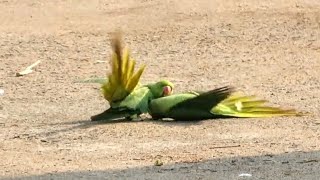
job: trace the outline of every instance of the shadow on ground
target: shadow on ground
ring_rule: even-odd
[[[315,151],[313,152],[295,152],[276,155],[265,155],[249,157],[239,157],[220,159],[214,159],[200,162],[190,163],[178,163],[159,166],[151,166],[116,170],[92,171],[76,171],[52,173],[22,177],[16,177],[13,179],[305,179],[320,179],[320,151]],[[241,174],[249,174],[246,176],[238,176]],[[14,178],[6,177],[2,179],[12,179]],[[250,178],[249,175],[253,175]]]
[[[72,126],[60,129],[42,133],[36,134],[38,135],[51,136],[60,133],[71,131],[78,129],[84,129],[89,128],[95,126],[122,123],[140,123],[144,122],[157,124],[161,125],[172,126],[186,126],[199,125],[206,120],[196,121],[176,121],[158,120],[148,119],[141,121],[133,121],[125,119],[113,120],[107,121],[91,121],[90,119],[86,120],[79,120],[70,122],[54,123],[49,124],[52,126],[59,126],[63,125]]]

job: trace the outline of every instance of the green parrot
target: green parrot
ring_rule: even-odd
[[[302,114],[292,109],[285,110],[280,108],[265,106],[266,100],[256,100],[254,96],[244,96],[234,92],[234,88],[226,86],[226,87],[219,88],[206,92],[191,92],[172,95],[155,99],[150,102],[149,107],[149,113],[153,119],[159,119],[168,118],[176,120],[200,120],[231,117],[256,118],[264,117],[287,116],[297,116]]]
[[[103,112],[97,115],[91,117],[91,121],[107,120],[120,118],[137,119],[139,115],[144,113],[148,113],[149,102],[153,99],[169,95],[173,92],[174,85],[170,81],[162,80],[158,82],[142,85],[139,82],[141,76],[145,68],[145,66],[140,67],[137,72],[134,72],[135,66],[136,61],[130,58],[129,51],[125,47],[123,52],[120,34],[116,34],[112,40],[111,44],[113,49],[111,61],[112,72],[108,74],[106,79],[99,78],[95,81],[102,84],[101,88],[103,96],[110,103],[110,108]],[[86,82],[94,82],[94,80],[88,80],[87,78]]]
[[[112,72],[107,75],[107,78],[87,79],[83,82],[97,82],[102,84],[101,88],[103,96],[110,103],[110,108],[99,114],[91,117],[91,121],[110,120],[121,118],[137,119],[140,114],[149,113],[153,119],[170,118],[177,120],[198,120],[219,118],[228,117],[263,117],[286,116],[300,115],[302,114],[290,109],[285,111],[284,109],[263,105],[268,101],[262,100],[256,100],[254,96],[246,96],[237,94],[232,87],[224,87],[205,92],[190,92],[178,94],[172,94],[174,86],[170,81],[164,80],[158,82],[142,85],[138,82],[146,66],[140,67],[136,73],[134,70],[136,61],[131,58],[127,48],[122,51],[120,36],[116,36],[112,39],[113,55],[112,53],[111,64]]]

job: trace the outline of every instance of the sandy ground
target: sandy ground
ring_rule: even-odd
[[[216,179],[320,179],[320,12],[320,0],[267,0],[263,1],[249,0],[232,1],[228,0],[166,0],[130,0],[126,1],[100,0],[87,1],[83,0],[57,0],[53,1],[37,0],[0,0],[0,88],[6,92],[0,98],[0,177],[4,179],[10,178],[21,179],[72,179]],[[310,112],[310,116],[284,118],[211,120],[199,122],[159,122],[155,121],[108,123],[92,123],[88,118],[106,109],[108,105],[99,92],[99,86],[94,84],[77,84],[72,81],[93,76],[104,76],[107,69],[106,65],[98,62],[108,60],[110,54],[109,33],[120,27],[125,32],[125,40],[137,61],[149,65],[141,81],[145,83],[163,78],[170,80],[176,84],[176,92],[200,89],[209,89],[227,85],[234,85],[240,90],[268,99],[275,104]],[[37,60],[42,60],[33,73],[20,77],[15,77],[15,73],[23,69]],[[253,177],[238,177],[242,173],[249,173]],[[162,161],[164,166],[153,166],[156,161]]]

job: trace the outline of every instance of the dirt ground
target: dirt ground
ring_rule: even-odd
[[[147,179],[320,179],[320,0],[241,0],[237,1],[227,0],[134,0],[120,1],[112,0],[74,1],[60,0],[51,1],[41,0],[0,0],[0,88],[5,92],[0,98],[0,178],[7,179]],[[91,123],[89,117],[105,110],[108,106],[99,91],[99,86],[95,84],[77,84],[75,80],[96,76],[103,77],[107,70],[106,64],[99,61],[107,61],[110,55],[110,33],[120,27],[125,35],[125,42],[130,48],[135,59],[148,66],[142,79],[144,83],[161,79],[171,80],[176,86],[175,92],[209,89],[231,84],[242,91],[270,100],[274,104],[310,112],[307,117],[290,117],[259,119],[238,119],[210,120],[199,122],[168,122],[154,121],[107,123]],[[42,60],[33,73],[20,77],[14,75],[38,60]],[[240,173],[249,173],[252,177],[240,177]],[[155,166],[155,161],[162,162],[163,166]]]

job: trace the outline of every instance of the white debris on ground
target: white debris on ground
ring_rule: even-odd
[[[37,61],[31,65],[27,67],[27,68],[20,72],[16,73],[17,78],[19,76],[23,76],[29,74],[33,72],[33,69],[31,69],[38,65],[41,61],[39,60]]]
[[[239,174],[239,177],[252,177],[252,174],[246,173],[243,173]]]

